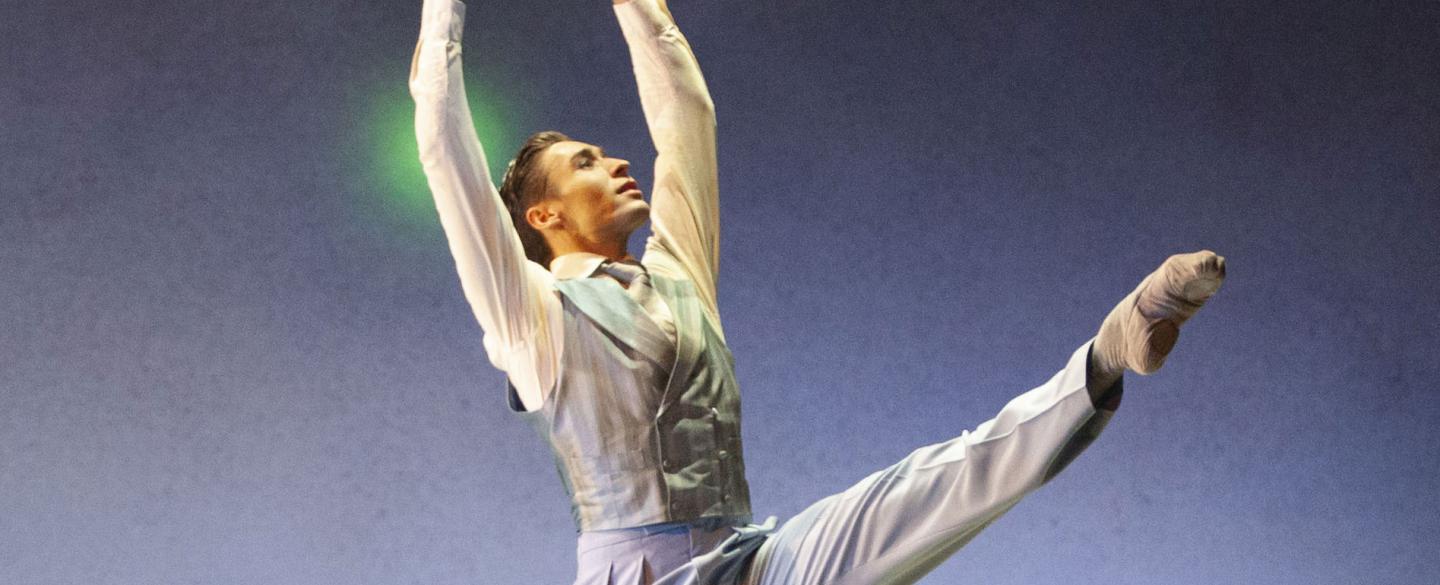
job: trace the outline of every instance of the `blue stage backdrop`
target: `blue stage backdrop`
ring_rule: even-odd
[[[1432,584],[1440,581],[1440,394],[1440,304],[1435,303],[1440,266],[1440,6],[1432,2],[1317,2],[673,0],[673,11],[700,59],[718,110],[723,224],[720,305],[744,394],[746,456],[757,515],[786,518],[915,449],[957,435],[992,416],[1009,398],[1047,379],[1137,282],[1169,254],[1210,248],[1228,257],[1229,277],[1158,375],[1128,377],[1126,401],[1104,436],[1075,463],[938,569],[925,583]],[[546,446],[504,408],[502,376],[488,363],[417,163],[406,77],[419,25],[419,1],[5,1],[0,9],[0,581],[9,584],[563,584],[573,577],[574,531]],[[530,131],[555,128],[629,158],[648,194],[652,154],[622,39],[608,2],[471,1],[465,41],[466,72],[481,131],[498,169]]]

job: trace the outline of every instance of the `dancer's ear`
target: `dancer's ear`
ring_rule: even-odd
[[[527,223],[533,228],[540,231],[560,227],[563,223],[563,219],[560,213],[558,202],[554,200],[547,200],[536,204],[527,209],[524,217]]]

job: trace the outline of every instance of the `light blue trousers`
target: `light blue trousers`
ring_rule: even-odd
[[[582,533],[577,548],[577,585],[893,585],[914,583],[955,552],[1027,494],[1047,482],[1097,437],[1114,411],[1094,409],[1085,384],[1087,360],[1092,339],[1074,352],[1064,368],[1045,383],[1013,399],[993,418],[951,440],[917,449],[895,464],[873,474],[840,493],[821,499],[776,530],[774,516],[762,524],[737,524],[721,519]],[[1111,392],[1122,392],[1121,381]]]

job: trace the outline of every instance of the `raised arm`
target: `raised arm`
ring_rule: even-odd
[[[663,0],[616,0],[614,8],[630,52],[643,110],[657,153],[651,202],[652,238],[646,243],[645,262],[659,267],[673,260],[678,266],[663,266],[681,270],[694,284],[716,329],[720,327],[716,297],[719,255],[719,217],[714,106],[689,43],[676,26]]]
[[[559,301],[549,293],[553,276],[544,268],[528,260],[507,211],[489,175],[485,155],[474,128],[464,90],[461,62],[461,39],[466,5],[456,0],[424,0],[420,39],[413,60],[408,87],[416,104],[416,130],[420,157],[465,295],[484,333],[484,346],[493,365],[507,372],[528,409],[538,407],[555,377],[551,312],[558,311]]]

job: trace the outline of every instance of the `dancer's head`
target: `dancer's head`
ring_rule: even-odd
[[[547,267],[555,255],[576,251],[587,251],[604,254],[624,254],[629,235],[649,218],[649,207],[629,173],[629,161],[606,157],[601,147],[572,140],[560,132],[547,131],[534,134],[522,146],[502,181],[500,192],[529,259]]]

